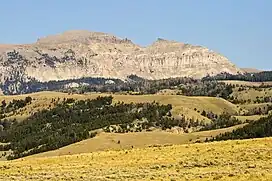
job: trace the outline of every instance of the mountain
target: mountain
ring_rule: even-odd
[[[241,68],[244,72],[251,73],[258,73],[263,71],[264,70],[260,70],[253,68]]]
[[[80,30],[74,30],[65,32],[61,34],[53,35],[41,38],[32,44],[18,45],[0,45],[0,83],[7,89],[13,89],[16,93],[16,88],[25,82],[34,81],[45,82],[55,80],[77,79],[84,77],[97,77],[116,78],[126,80],[127,76],[133,74],[148,79],[159,79],[173,77],[182,77],[187,76],[196,78],[200,78],[207,75],[215,75],[222,72],[227,72],[233,74],[244,72],[233,64],[225,57],[204,47],[191,45],[178,42],[159,39],[151,45],[147,47],[142,47],[135,44],[127,38],[122,39],[110,34]]]

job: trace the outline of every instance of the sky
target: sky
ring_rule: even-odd
[[[0,44],[18,44],[33,43],[40,37],[60,33],[69,30],[86,30],[110,33],[122,38],[126,38],[130,39],[135,43],[144,46],[150,45],[158,38],[178,41],[207,47],[222,54],[239,67],[249,67],[267,70],[272,70],[272,60],[271,56],[272,44],[272,0],[95,0],[5,0],[0,2]]]

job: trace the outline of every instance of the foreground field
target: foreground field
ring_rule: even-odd
[[[272,138],[259,139],[238,141],[232,141],[183,145],[177,146],[155,147],[126,150],[99,152],[69,156],[38,158],[26,158],[18,160],[0,162],[0,180],[72,180],[165,180],[252,180],[250,181],[259,180],[272,180]]]

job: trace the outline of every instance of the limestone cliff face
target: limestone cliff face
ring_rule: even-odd
[[[204,47],[197,46],[159,39],[150,46],[146,47],[142,47],[134,44],[128,39],[121,39],[109,34],[95,32],[81,31],[69,31],[62,34],[49,36],[44,38],[40,38],[36,43],[25,45],[0,45],[0,82],[18,80],[23,81],[27,81],[34,78],[39,81],[74,79],[84,77],[107,77],[125,79],[128,75],[135,74],[141,77],[149,79],[160,79],[164,78],[189,76],[191,77],[200,78],[208,74],[213,75],[223,72],[235,74],[238,72],[243,72],[223,56]]]

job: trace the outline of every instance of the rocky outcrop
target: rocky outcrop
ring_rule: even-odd
[[[4,45],[0,46],[0,80],[2,83],[8,81],[20,82],[34,79],[43,82],[53,80],[75,79],[85,77],[107,77],[125,79],[129,75],[134,74],[147,79],[159,79],[173,77],[181,77],[188,76],[198,78],[205,76],[208,74],[213,75],[223,72],[235,74],[242,71],[233,64],[225,57],[204,47],[191,45],[167,40],[159,39],[150,46],[146,47],[139,46],[126,39],[122,39],[112,35],[104,33],[81,31],[69,31],[62,34],[40,38],[36,43],[25,45]],[[16,84],[11,89],[16,89]]]

